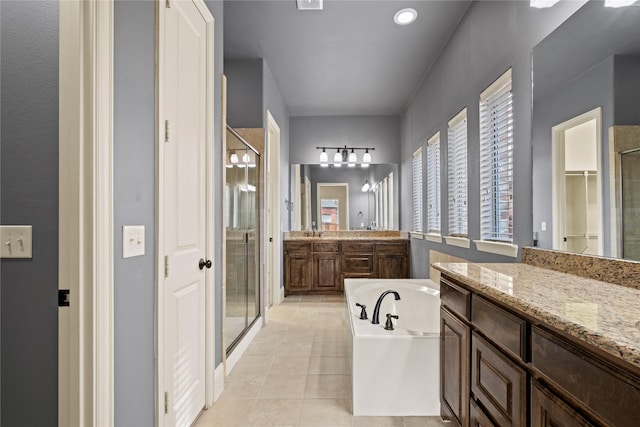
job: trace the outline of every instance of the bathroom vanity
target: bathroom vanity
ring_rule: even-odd
[[[441,409],[443,417],[460,426],[583,426],[587,425],[640,426],[640,293],[638,277],[640,264],[618,260],[619,276],[623,284],[630,276],[636,280],[627,286],[600,281],[529,264],[489,264],[461,263],[433,264],[441,273]],[[584,277],[590,270],[601,272],[597,258],[562,254],[574,257],[566,265],[579,270]],[[550,251],[543,251],[541,257],[551,261]],[[537,259],[529,254],[522,259]],[[601,259],[604,264],[613,261]]]
[[[326,232],[320,237],[306,236],[304,232],[296,232],[284,240],[284,283],[285,295],[304,294],[330,294],[343,293],[344,278],[408,278],[409,270],[409,240],[395,232],[371,234],[364,232]]]

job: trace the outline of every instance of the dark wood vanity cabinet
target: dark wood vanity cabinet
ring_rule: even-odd
[[[595,348],[572,337],[566,336],[539,320],[533,319],[502,304],[443,274],[441,281],[441,411],[444,418],[459,426],[528,426],[532,427],[571,426],[640,426],[640,380],[636,369],[627,366],[612,356],[605,356]]]
[[[284,240],[284,262],[285,274],[284,279],[285,295],[313,293],[342,293],[345,278],[407,278],[409,273],[409,245],[408,240],[377,241],[373,240],[323,240],[307,241]],[[305,259],[308,264],[306,269],[302,265]]]

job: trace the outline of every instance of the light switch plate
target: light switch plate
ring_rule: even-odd
[[[542,221],[541,224],[541,231],[545,231],[547,230],[547,226],[546,222]]]
[[[0,242],[2,246],[1,251],[1,258],[32,258],[32,225],[2,225],[0,228]]]
[[[126,258],[144,255],[145,251],[145,228],[142,224],[141,226],[123,226],[123,258]]]

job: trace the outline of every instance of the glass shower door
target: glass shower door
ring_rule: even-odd
[[[623,249],[623,258],[633,260],[640,261],[640,149],[628,152],[622,153],[621,158],[622,186],[622,207],[623,239],[622,243]]]
[[[227,345],[227,352],[231,351],[248,328],[260,314],[259,267],[259,154],[234,131],[228,127],[227,134],[226,184],[225,192],[226,212],[226,311],[224,329],[225,341]]]

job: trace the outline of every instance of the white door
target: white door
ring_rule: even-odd
[[[161,235],[164,258],[164,280],[160,281],[162,300],[161,334],[163,355],[164,425],[190,426],[205,405],[205,316],[207,256],[207,231],[206,226],[207,202],[207,89],[207,52],[208,47],[207,22],[202,9],[193,1],[174,1],[164,11],[161,55],[162,84],[161,110],[165,120],[165,136],[163,145],[161,200]]]
[[[268,306],[281,303],[280,292],[280,232],[281,228],[280,223],[280,133],[280,128],[270,112],[267,112],[267,176],[266,180],[268,200],[267,205],[267,238],[266,262],[268,297],[264,312],[266,317],[268,317]]]

